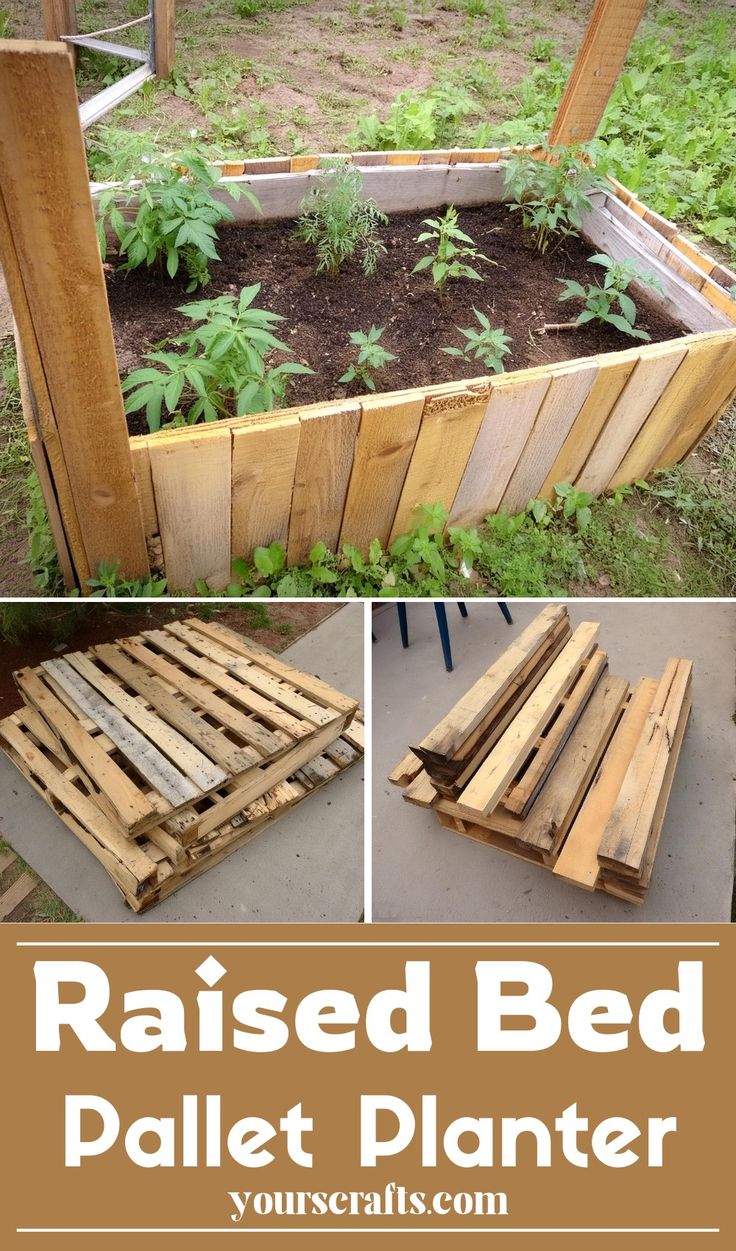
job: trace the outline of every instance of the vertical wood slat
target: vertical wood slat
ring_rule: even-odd
[[[654,468],[662,467],[662,454],[677,436],[682,439],[685,452],[692,442],[691,432],[706,425],[723,394],[724,401],[736,383],[736,344],[731,334],[693,341],[689,346],[687,356],[667,386],[610,482],[611,488],[646,477]]]
[[[340,536],[340,546],[349,543],[365,551],[375,537],[385,547],[388,542],[392,525],[413,453],[426,399],[420,391],[393,400],[382,396],[370,397],[362,400],[360,424]]]
[[[289,564],[305,563],[314,544],[321,540],[334,551],[339,541],[345,502],[352,467],[360,413],[360,404],[347,402],[339,407],[316,408],[302,415],[290,519],[287,555]]]
[[[250,559],[255,547],[277,542],[286,548],[300,434],[300,422],[297,414],[233,428],[232,469],[232,557]]]
[[[205,580],[213,590],[222,590],[230,580],[231,523],[231,432],[228,428],[209,427],[186,438],[177,438],[176,434],[158,436],[149,442],[150,464],[169,592],[192,591],[197,580]]]
[[[536,497],[546,478],[550,468],[581,409],[598,374],[597,362],[581,362],[555,372],[530,434],[500,505],[501,509],[512,514],[520,513],[530,500]]]
[[[174,68],[175,58],[175,0],[153,0],[154,34],[154,66],[156,78],[161,79],[168,77]]]
[[[511,375],[493,380],[488,405],[452,507],[451,518],[453,524],[463,526],[474,525],[487,514],[496,512],[551,382],[551,373],[531,371],[529,378],[512,380]]]
[[[63,35],[74,35],[78,33],[78,27],[76,9],[76,0],[42,0],[42,13],[45,36],[47,40],[59,41]],[[76,65],[76,49],[73,44],[66,44],[67,50],[73,65]]]
[[[549,142],[551,146],[583,143],[594,137],[619,74],[624,64],[632,40],[646,7],[646,0],[597,0],[579,52],[566,86],[550,131]]]
[[[578,478],[578,487],[598,495],[605,490],[663,391],[685,357],[687,348],[675,342],[652,346],[643,350],[632,374],[615,404],[592,452]]]
[[[72,64],[62,47],[50,43],[15,40],[0,45],[0,191],[19,264],[21,278],[40,355],[89,566],[95,571],[100,562],[119,560],[127,576],[146,576],[149,566],[133,476],[131,454],[119,380],[103,272],[96,235]],[[0,259],[5,263],[8,243],[0,230]]]
[[[395,515],[389,541],[411,529],[417,522],[416,508],[423,504],[433,505],[439,501],[450,512],[488,405],[488,392],[467,390],[462,392],[427,398],[417,439]]]
[[[131,444],[131,451],[136,489],[145,537],[151,537],[159,534],[159,525],[151,469],[149,446],[144,439],[132,439]]]

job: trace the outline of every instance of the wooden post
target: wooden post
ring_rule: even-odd
[[[153,0],[154,30],[154,66],[157,79],[167,78],[173,70],[175,59],[175,0]]]
[[[646,0],[597,0],[580,50],[563,95],[550,131],[549,146],[562,146],[584,143],[594,137],[646,6]]]
[[[35,391],[34,367],[43,395],[46,429],[42,428],[59,511],[80,582],[102,562],[120,562],[121,572],[132,577],[147,576],[149,569],[145,540],[133,475],[132,462],[80,126],[73,67],[63,48],[53,43],[17,40],[0,42],[0,260],[7,275],[24,355]],[[46,441],[47,430],[55,437],[53,447]]]
[[[78,29],[76,9],[76,0],[42,0],[42,12],[45,38],[52,41],[60,41],[63,35],[74,35],[78,33]],[[70,43],[67,47],[73,63],[76,64],[76,47]]]

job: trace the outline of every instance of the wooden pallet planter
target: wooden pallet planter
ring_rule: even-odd
[[[356,720],[357,702],[263,650],[222,625],[191,619],[75,654],[15,674],[25,707],[0,723],[0,746],[74,833],[103,864],[131,906],[141,910],[189,880],[195,866],[202,870],[362,756],[363,722]]]
[[[318,539],[335,549],[348,542],[364,550],[374,537],[386,544],[413,525],[418,504],[442,502],[454,524],[475,525],[488,513],[519,511],[531,497],[549,498],[559,480],[596,493],[637,480],[688,455],[736,393],[736,303],[726,290],[736,278],[614,180],[594,195],[582,230],[592,249],[637,259],[660,278],[664,294],[652,297],[691,331],[681,339],[508,374],[388,393],[131,438],[127,435],[69,57],[58,45],[11,41],[0,45],[0,256],[8,283],[24,362],[24,409],[37,467],[67,578],[82,585],[101,561],[118,561],[129,576],[144,576],[164,565],[171,589],[191,590],[199,578],[220,590],[230,579],[231,561],[274,539],[285,545],[290,563],[302,562]],[[356,153],[348,157],[363,173],[365,189],[387,213],[502,200],[504,151],[486,150]],[[553,130],[556,143],[591,139],[644,6],[643,0],[628,3],[625,23],[610,0],[599,0]],[[226,162],[223,176],[253,188],[267,217],[295,217],[305,192],[319,176],[320,155]],[[241,198],[234,228],[247,227],[254,210]],[[55,160],[47,159],[47,134],[53,133]]]
[[[541,866],[585,890],[600,890],[638,905],[645,901],[677,762],[690,711],[691,662],[670,659],[659,682],[645,677],[630,691],[628,681],[608,674],[605,653],[595,645],[595,630],[587,622],[567,638],[552,666],[524,689],[524,702],[476,765],[471,779],[455,796],[432,776],[415,748],[388,776],[403,790],[405,800],[434,811],[441,826]],[[440,743],[449,756],[501,702],[512,678],[566,619],[566,610],[549,606],[423,741],[436,744],[429,765],[437,770]]]

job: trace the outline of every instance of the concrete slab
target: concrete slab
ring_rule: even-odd
[[[447,608],[456,669],[446,674],[432,604],[408,605],[410,648],[401,649],[394,605],[374,615],[373,682],[374,753],[373,918],[378,921],[519,922],[580,921],[721,922],[730,920],[734,867],[734,766],[736,750],[734,663],[736,651],[736,605],[716,602],[569,602],[572,624],[585,620],[601,621],[601,644],[609,653],[610,671],[633,682],[643,675],[660,676],[667,656],[680,655],[694,660],[693,711],[679,762],[647,902],[642,908],[568,885],[539,868],[440,828],[432,813],[404,802],[400,791],[385,779],[412,741],[429,731],[541,608],[540,603],[512,602],[513,626],[506,625],[496,604],[468,601],[469,619],[463,620],[452,603]]]
[[[128,910],[105,871],[27,783],[4,754],[0,753],[0,833],[69,906],[87,921],[131,922],[144,921],[167,922],[231,921],[358,922],[363,910],[363,764],[353,766],[230,857],[141,917]],[[284,658],[324,679],[345,693],[363,700],[363,605],[345,606],[283,652]]]

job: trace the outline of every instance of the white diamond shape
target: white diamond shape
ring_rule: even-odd
[[[208,986],[213,987],[227,971],[225,968],[217,959],[210,955],[196,970],[197,973]]]

